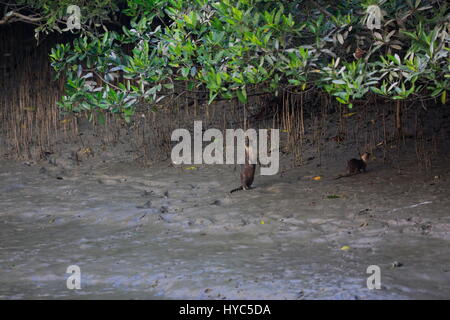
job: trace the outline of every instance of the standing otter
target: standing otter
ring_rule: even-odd
[[[347,174],[345,175],[340,175],[336,178],[334,179],[338,179],[344,177],[348,177],[355,174],[361,173],[361,171],[366,172],[366,168],[370,155],[370,153],[366,152],[360,156],[360,159],[352,159],[347,162]]]
[[[241,190],[248,190],[250,189],[254,179],[256,164],[250,164],[249,161],[249,153],[251,150],[250,148],[247,144],[245,147],[245,164],[242,166],[240,175],[241,185],[241,186],[237,188],[230,191],[230,193]]]

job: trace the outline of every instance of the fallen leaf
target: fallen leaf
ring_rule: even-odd
[[[316,181],[322,180],[321,179],[321,177],[319,176],[317,176],[312,179]]]
[[[340,248],[340,250],[345,251],[349,250],[351,248],[349,246],[345,245],[344,246]]]

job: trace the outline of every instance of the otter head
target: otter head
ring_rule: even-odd
[[[361,160],[365,162],[366,164],[369,159],[371,154],[367,152],[363,153],[361,156]]]

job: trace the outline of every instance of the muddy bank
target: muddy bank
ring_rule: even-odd
[[[333,180],[345,167],[344,159],[318,165],[313,163],[272,176],[256,176],[254,190],[231,194],[227,192],[238,183],[239,172],[232,166],[190,166],[172,167],[163,162],[151,168],[142,168],[134,164],[93,162],[67,168],[47,163],[29,164],[2,162],[0,172],[0,266],[0,299],[40,298],[233,299],[450,299],[450,230],[449,167],[444,160],[431,171],[420,173],[412,160],[406,159],[401,171],[376,160],[370,164],[368,174]],[[82,290],[73,291],[66,288],[66,268],[74,263],[81,268]],[[368,265],[378,265],[381,269],[382,290],[367,290]]]

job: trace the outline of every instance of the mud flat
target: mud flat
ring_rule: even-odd
[[[163,162],[149,169],[126,163],[96,163],[64,168],[46,163],[25,165],[21,163],[0,162],[0,299],[80,299],[101,298],[171,299],[450,299],[450,168],[444,161],[430,172],[419,172],[412,162],[400,171],[376,161],[369,165],[369,173],[336,180],[332,179],[344,170],[345,160],[341,159],[318,167],[314,163],[274,176],[256,176],[253,190],[228,194],[229,190],[237,186],[239,173],[231,166],[185,166],[174,168]],[[66,270],[69,265],[78,265],[81,269],[81,290],[66,289]],[[381,290],[369,290],[366,285],[368,265],[378,265],[381,269]]]

